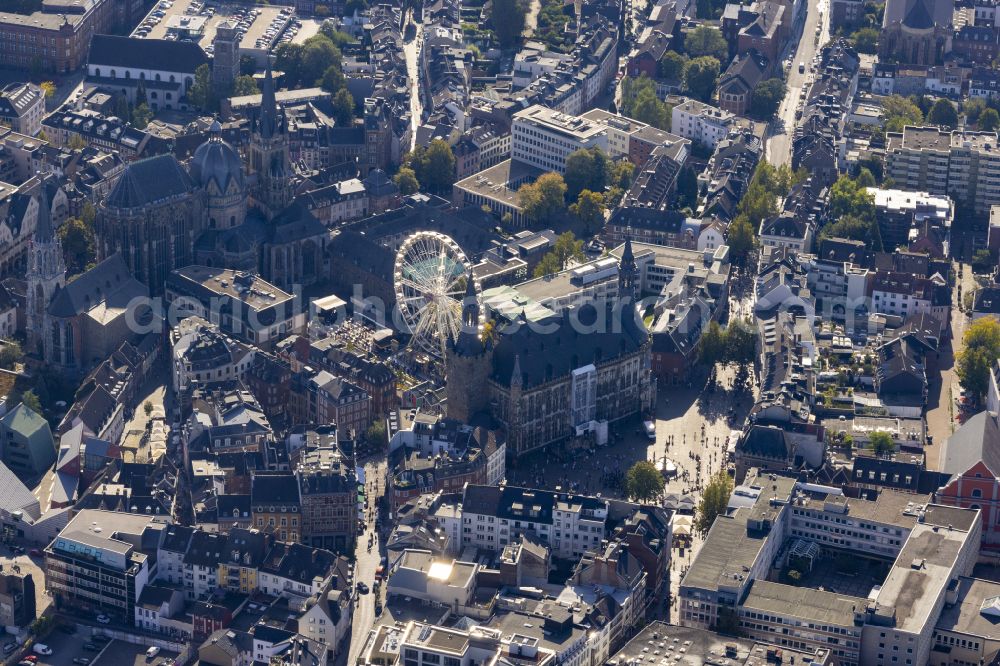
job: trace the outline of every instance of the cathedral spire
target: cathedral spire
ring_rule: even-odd
[[[269,139],[277,132],[277,107],[270,58],[267,59],[264,81],[262,88],[262,96],[260,114],[260,133],[263,139]]]
[[[511,375],[510,383],[511,387],[521,387],[523,384],[523,375],[520,364],[520,355],[515,354],[514,363]]]
[[[34,239],[34,243],[50,243],[54,238],[54,231],[52,227],[51,216],[51,211],[44,183],[37,197],[38,205],[38,210],[36,228]]]

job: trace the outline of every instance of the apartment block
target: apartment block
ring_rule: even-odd
[[[726,138],[735,125],[736,116],[729,112],[693,99],[689,99],[673,107],[671,114],[671,129],[673,133],[690,140],[695,143],[714,149],[720,141]]]
[[[960,207],[969,206],[979,215],[988,215],[991,206],[1000,203],[1000,149],[997,132],[946,131],[933,127],[919,127],[907,126],[900,132],[887,132],[886,174],[892,178],[900,189],[925,192],[934,195],[947,195]]]

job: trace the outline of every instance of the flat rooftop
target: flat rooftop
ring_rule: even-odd
[[[805,587],[798,587],[757,579],[753,584],[741,607],[747,609],[786,615],[793,608],[797,618],[823,624],[842,626],[854,626],[856,613],[863,612],[867,603],[867,599]]]
[[[995,642],[1000,640],[1000,583],[976,578],[961,577],[958,582],[957,595],[957,603],[943,608],[935,627],[937,630],[984,637]]]
[[[515,208],[520,208],[519,198],[517,191],[521,185],[532,182],[545,172],[541,169],[515,160],[508,159],[494,166],[467,177],[455,183],[456,187],[487,198],[504,203]]]
[[[229,269],[196,265],[191,265],[176,270],[177,275],[206,289],[220,296],[227,296],[245,303],[255,309],[264,309],[290,300],[294,297],[255,274]]]
[[[606,128],[604,124],[578,116],[569,115],[541,105],[534,105],[513,115],[513,123],[521,122],[530,124],[547,132],[564,135],[576,141],[585,141],[606,132]]]
[[[876,597],[878,613],[894,615],[896,629],[912,633],[920,633],[935,619],[930,616],[949,584],[958,557],[965,547],[978,549],[978,531],[974,534],[966,530],[943,527],[925,522],[916,524],[910,534]],[[977,543],[967,545],[969,538],[975,538]],[[969,512],[978,515],[977,511]]]

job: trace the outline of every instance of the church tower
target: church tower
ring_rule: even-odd
[[[66,271],[61,244],[52,225],[50,206],[43,186],[37,196],[38,213],[35,233],[30,245],[26,281],[26,325],[29,347],[28,351],[41,353],[45,359],[51,358],[52,350],[52,337],[46,319],[46,311],[55,294],[65,285]]]
[[[213,53],[211,77],[214,90],[218,98],[227,97],[232,94],[234,83],[239,74],[240,56],[239,47],[240,37],[236,27],[226,21],[217,27],[215,37],[212,43],[214,48]]]
[[[293,199],[292,177],[286,124],[283,111],[279,109],[276,102],[274,84],[270,62],[268,59],[262,90],[262,100],[257,122],[249,148],[250,170],[257,177],[252,194],[255,202],[264,212],[269,221],[289,205]]]
[[[492,348],[488,341],[481,337],[482,318],[474,276],[469,272],[463,304],[461,329],[456,340],[448,342],[446,352],[446,376],[447,416],[468,424],[474,414],[487,410],[490,397],[488,382],[492,369]]]
[[[638,293],[639,273],[633,254],[631,239],[627,235],[622,256],[619,266],[619,296],[622,298],[629,297],[634,301]]]

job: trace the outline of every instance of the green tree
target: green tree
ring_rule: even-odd
[[[905,125],[923,125],[924,116],[919,107],[910,100],[898,95],[892,95],[882,100],[882,105],[885,116],[885,131],[897,132],[901,131]]]
[[[767,120],[776,114],[786,94],[786,87],[784,82],[777,78],[772,78],[760,82],[755,86],[750,105],[751,114],[760,119]]]
[[[366,441],[367,441],[380,448],[384,448],[388,443],[386,426],[383,419],[378,419],[370,425],[366,431]]]
[[[583,190],[601,193],[605,189],[609,168],[608,159],[604,152],[598,147],[588,149],[580,149],[573,152],[567,157],[563,176],[567,187],[567,197],[574,201]]]
[[[419,191],[419,183],[414,170],[408,167],[401,167],[394,178],[395,183],[399,189],[401,194],[405,196],[409,196]]]
[[[153,411],[153,406],[152,401],[146,400],[143,405],[143,410],[146,417],[149,418]]]
[[[491,0],[490,22],[501,48],[509,49],[516,45],[525,27],[526,12],[523,4],[518,0]]]
[[[873,28],[867,27],[857,31],[849,38],[856,51],[867,54],[876,54],[879,37],[879,31]]]
[[[547,223],[565,210],[565,197],[567,188],[562,176],[556,173],[546,173],[541,176],[533,183],[523,185],[518,191],[519,204],[528,218],[536,222]]]
[[[91,202],[87,201],[83,205],[81,212],[81,218],[87,226],[92,226],[96,218],[96,210]]]
[[[124,94],[115,95],[115,116],[124,121],[128,121],[130,117],[130,114],[128,102]],[[188,94],[189,100],[192,100],[190,90]]]
[[[679,208],[689,207],[693,209],[697,207],[698,201],[698,189],[697,176],[693,169],[689,166],[685,165],[678,174],[677,187],[678,202],[677,204]]]
[[[583,241],[576,238],[572,232],[565,232],[558,236],[551,250],[544,256],[534,272],[534,277],[541,277],[555,273],[565,269],[571,261],[579,262],[586,259],[582,249]]]
[[[930,109],[927,114],[927,121],[935,125],[944,126],[953,129],[958,125],[958,113],[954,104],[950,101],[944,98],[939,98]]]
[[[726,513],[730,496],[733,490],[733,481],[724,469],[720,469],[708,480],[697,509],[696,528],[703,532],[707,532],[711,527],[717,517]]]
[[[635,166],[632,162],[626,159],[622,159],[609,165],[609,173],[608,180],[612,188],[617,188],[621,190],[627,190],[631,185],[634,176]]]
[[[978,121],[979,129],[983,131],[995,131],[1000,125],[1000,113],[996,110],[992,108],[986,108],[979,116]]]
[[[739,319],[734,319],[726,329],[724,360],[728,363],[744,368],[753,363],[756,353],[756,334],[747,323]]]
[[[628,117],[664,130],[670,130],[670,117],[666,104],[659,99],[656,94],[655,84],[646,75],[636,78],[628,77],[623,81],[622,96],[622,114]]]
[[[51,99],[54,95],[56,91],[56,87],[53,81],[47,80],[48,81],[43,81],[38,85],[43,92],[46,99]]]
[[[703,101],[710,101],[714,92],[720,71],[720,61],[712,56],[703,56],[690,61],[685,71],[685,82],[688,92]]]
[[[67,147],[71,150],[82,150],[87,147],[87,143],[85,139],[78,134],[72,134],[67,142]]]
[[[1000,357],[1000,322],[991,317],[984,317],[973,322],[965,331],[962,348],[957,355],[956,372],[964,388],[979,400],[986,393],[989,383],[989,369]]]
[[[434,139],[428,147],[419,146],[405,158],[404,165],[410,167],[415,172],[417,179],[422,186],[433,192],[442,192],[450,188],[455,179],[456,160],[449,144],[441,139]]]
[[[653,464],[647,461],[636,461],[629,469],[626,475],[625,486],[628,497],[643,502],[651,501],[661,495],[665,485],[665,481],[663,477]]]
[[[845,175],[838,178],[831,188],[829,198],[829,214],[832,219],[837,219],[846,215],[852,215],[862,218],[873,218],[875,213],[874,204],[874,195],[868,192],[858,179],[853,179]]]
[[[870,434],[870,441],[872,448],[877,455],[881,456],[890,454],[895,451],[895,443],[892,437],[889,433],[882,431],[876,431]]]
[[[194,80],[187,93],[187,98],[189,102],[198,108],[204,111],[210,111],[214,110],[216,104],[211,79],[211,71],[208,64],[204,64],[196,68]]]
[[[350,127],[353,121],[355,104],[353,97],[349,91],[345,88],[341,88],[334,96],[332,101],[333,113],[336,124],[343,127]]]
[[[679,81],[683,80],[684,70],[688,60],[687,57],[672,50],[668,50],[658,63],[657,70],[657,77],[671,81]]]
[[[68,275],[73,276],[84,272],[96,260],[95,239],[92,227],[79,218],[70,218],[59,228],[57,234],[60,239]]]
[[[236,77],[233,85],[232,96],[247,96],[260,94],[260,90],[252,76],[246,75],[241,75]]]
[[[728,61],[728,44],[720,31],[710,26],[702,25],[688,33],[684,42],[686,52],[693,58],[704,56],[712,56],[721,62]]]
[[[12,339],[4,339],[0,345],[0,367],[9,370],[14,368],[15,364],[21,361],[24,355],[20,343]]]
[[[746,214],[741,214],[736,217],[727,229],[727,243],[731,251],[735,257],[743,258],[755,248],[756,244],[756,233],[749,220]]]
[[[28,390],[21,395],[21,402],[27,407],[41,416],[43,411],[40,399],[34,390]]]
[[[321,34],[317,34],[306,40],[302,47],[300,56],[297,83],[303,86],[311,86],[318,85],[326,72],[332,65],[338,68],[342,67],[342,55],[339,49],[329,38]]]
[[[699,351],[699,359],[701,363],[711,368],[723,360],[725,349],[725,335],[721,327],[717,321],[712,320],[701,339]]]
[[[857,185],[862,188],[876,187],[878,185],[875,177],[871,170],[866,167],[861,167],[858,174],[855,179]]]
[[[135,107],[132,112],[132,124],[137,128],[141,130],[146,128],[154,115],[152,111],[147,104],[143,103]]]
[[[988,274],[997,267],[997,259],[993,252],[987,248],[982,248],[975,251],[971,263],[972,268],[975,273]]]
[[[324,73],[320,82],[320,87],[329,92],[334,93],[346,88],[346,79],[340,66],[331,65]]]
[[[605,207],[603,195],[585,188],[577,198],[576,202],[569,207],[569,211],[581,224],[586,233],[592,234],[598,231],[603,227],[605,220]]]

